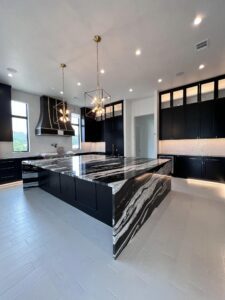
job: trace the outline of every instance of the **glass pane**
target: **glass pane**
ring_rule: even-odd
[[[75,136],[72,136],[72,148],[74,149],[78,149],[80,147],[79,140],[80,142],[79,135],[79,126],[76,125],[72,125],[72,128],[73,126]]]
[[[27,136],[28,138],[27,125],[27,121],[28,120],[24,119],[13,117],[12,119],[13,137],[13,151],[17,152],[24,151],[28,151],[28,141]]]
[[[105,117],[107,118],[111,118],[113,115],[113,107],[111,106],[106,106],[105,109],[106,114]]]
[[[183,104],[183,90],[180,90],[173,92],[173,106],[182,106]]]
[[[203,84],[201,86],[201,101],[206,101],[215,99],[214,98],[214,94],[215,84],[214,82],[211,82]]]
[[[78,114],[72,113],[71,114],[71,124],[74,124],[79,125],[79,120],[80,116]]]
[[[170,100],[171,98],[170,93],[165,93],[167,94],[162,94],[161,97],[161,107],[162,109],[167,108],[171,107],[170,106]]]
[[[221,79],[223,80],[219,80],[218,85],[218,97],[221,98],[225,98],[225,79]]]
[[[11,107],[12,115],[19,116],[21,116],[26,117],[27,115],[27,104],[25,103],[12,100],[11,103]]]
[[[190,87],[186,89],[186,104],[197,103],[198,101],[198,86],[192,86],[194,87]]]
[[[122,115],[122,103],[118,103],[120,104],[115,104],[114,107],[114,116],[118,116]]]

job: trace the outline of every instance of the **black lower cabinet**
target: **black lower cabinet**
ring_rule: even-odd
[[[41,171],[40,187],[47,192],[57,197],[60,197],[61,188],[60,179],[60,174],[49,170],[45,170]]]
[[[179,156],[173,155],[174,163],[174,174],[173,172],[174,177],[187,178],[202,179],[212,181],[225,183],[225,158],[221,157],[209,157],[193,156],[195,157],[189,156]]]
[[[96,191],[95,183],[91,182],[90,182],[76,178],[76,194],[77,204],[90,210],[97,210]]]
[[[174,159],[174,175],[175,177],[186,178],[201,178],[202,176],[202,159],[198,157],[178,156],[177,155]]]
[[[225,183],[225,159],[223,158],[204,158],[204,179],[209,180]]]
[[[62,174],[60,174],[60,186],[61,184],[60,191],[60,199],[71,205],[75,205],[77,201],[76,193],[76,189],[75,178],[73,177]]]

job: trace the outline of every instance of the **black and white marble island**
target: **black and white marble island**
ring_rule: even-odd
[[[171,189],[171,179],[170,175],[172,165],[170,160],[164,159],[127,158],[113,157],[100,155],[87,155],[83,156],[79,156],[29,161],[23,161],[23,177],[24,189],[37,186],[90,215],[112,227],[113,243],[113,257],[116,259],[121,252],[135,235],[149,217],[153,211],[162,201]]]

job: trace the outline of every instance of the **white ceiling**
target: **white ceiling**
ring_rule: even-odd
[[[114,100],[142,98],[151,95],[154,89],[164,89],[174,86],[225,73],[225,0],[93,0],[18,0],[14,1],[0,0],[0,81],[11,84],[14,88],[38,94],[45,94],[59,97],[59,92],[61,88],[61,76],[59,65],[62,61],[68,65],[65,75],[65,93],[68,101],[76,104],[83,105],[83,92],[96,88],[96,60],[95,45],[92,39],[95,34],[101,34],[103,39],[100,45],[100,64],[107,72],[101,76],[101,83]],[[195,44],[207,38],[209,39],[209,48],[197,53],[194,48]],[[192,25],[193,20],[198,13],[204,16],[202,24],[197,28]],[[18,72],[12,79],[7,76],[7,67],[15,68]],[[137,48],[141,48],[142,56],[136,57],[134,53]],[[203,63],[207,67],[199,72],[198,66]],[[176,77],[177,72],[184,72],[184,76]],[[163,77],[163,83],[158,84],[157,79]],[[129,88],[133,88],[134,92],[129,94]],[[81,87],[76,86],[78,81],[82,83]]]

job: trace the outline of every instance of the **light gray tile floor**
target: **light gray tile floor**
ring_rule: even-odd
[[[5,188],[0,188],[0,299],[43,300],[69,299],[74,300],[85,299],[108,300],[112,299],[195,300],[225,300],[225,185],[208,183],[190,180],[173,179],[173,190],[146,223],[116,262],[112,258],[112,243],[111,228],[68,205],[38,188],[24,192],[21,185]]]

